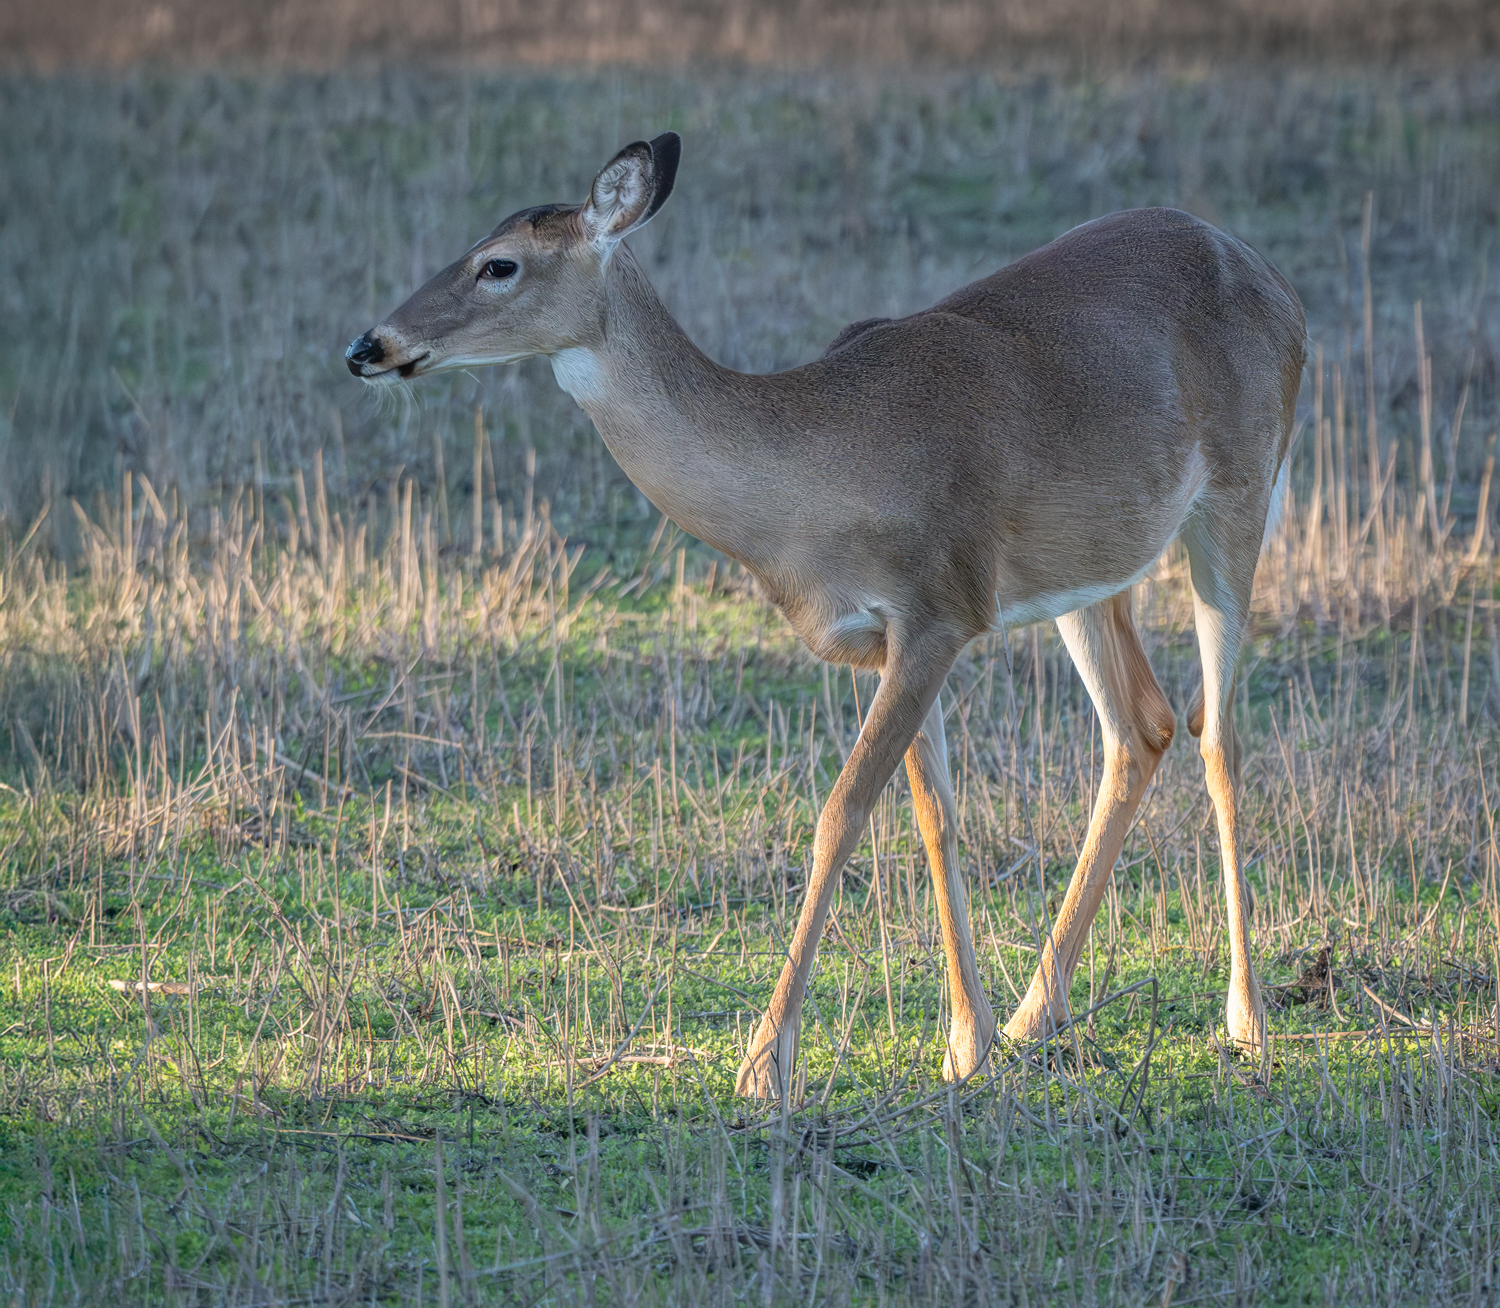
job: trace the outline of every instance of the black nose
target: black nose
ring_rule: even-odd
[[[361,375],[363,365],[382,362],[385,357],[384,347],[381,341],[367,332],[352,343],[346,352],[346,361],[352,374]]]

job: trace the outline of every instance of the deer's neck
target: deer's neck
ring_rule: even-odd
[[[606,275],[608,302],[600,339],[550,356],[557,381],[589,415],[622,469],[659,509],[691,533],[753,567],[762,562],[756,542],[765,536],[754,528],[766,507],[753,492],[749,465],[764,429],[778,423],[772,379],[739,374],[712,362],[681,330],[625,248],[616,249]]]

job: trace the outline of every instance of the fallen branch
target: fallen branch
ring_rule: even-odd
[[[1402,1023],[1416,1032],[1426,1035],[1434,1032],[1435,1028],[1417,1023],[1407,1016],[1387,1004],[1366,985],[1360,985],[1365,994],[1388,1016]]]
[[[129,981],[111,978],[107,983],[109,987],[119,992],[132,994],[157,993],[172,995],[187,995],[192,993],[192,987],[188,982],[172,981],[141,982],[137,980]]]

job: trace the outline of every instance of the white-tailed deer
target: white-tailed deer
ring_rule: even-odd
[[[1148,208],[1099,218],[909,318],[860,322],[842,332],[821,360],[775,375],[742,375],[713,363],[680,330],[621,240],[656,214],[673,187],[681,141],[672,133],[627,146],[599,172],[585,204],[537,207],[514,214],[347,350],[350,371],[375,383],[546,354],[562,387],[588,412],[621,468],[666,516],[752,571],[814,654],[881,674],[868,718],[817,822],[811,878],[784,968],[738,1074],[741,1094],[779,1096],[791,1083],[801,1006],[837,879],[882,789],[904,756],[938,899],[952,998],[945,1075],[960,1078],[985,1068],[995,1029],[971,940],[938,692],[966,644],[1006,625],[1054,619],[1098,712],[1105,744],[1104,772],[1081,857],[1024,1000],[1004,1030],[1016,1040],[1039,1039],[1067,1017],[1070,980],[1140,799],[1174,731],[1174,717],[1138,641],[1128,591],[1175,538],[1186,543],[1203,671],[1202,699],[1189,711],[1217,818],[1231,961],[1226,1022],[1232,1039],[1250,1050],[1262,1046],[1265,1016],[1250,954],[1248,899],[1235,825],[1239,747],[1231,714],[1234,671],[1274,484],[1285,463],[1304,358],[1304,314],[1290,285],[1252,248],[1181,211]]]

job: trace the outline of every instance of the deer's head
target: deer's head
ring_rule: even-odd
[[[345,355],[350,372],[369,383],[382,384],[449,369],[507,362],[595,343],[601,336],[605,308],[604,270],[616,244],[652,218],[671,193],[680,156],[681,138],[669,131],[648,142],[628,144],[599,173],[583,206],[548,205],[517,212],[426,284],[389,317],[352,342]]]

